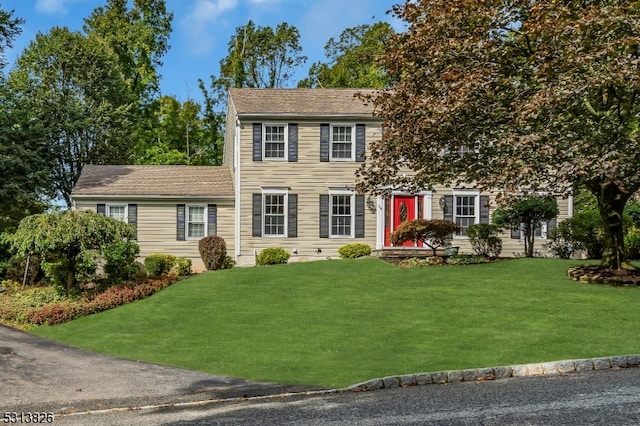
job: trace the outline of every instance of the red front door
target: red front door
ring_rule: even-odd
[[[416,219],[417,215],[417,196],[406,196],[396,195],[392,197],[391,202],[385,203],[385,207],[391,211],[384,212],[386,217],[385,224],[385,246],[390,246],[392,245],[389,240],[389,235],[403,222]],[[414,247],[416,243],[412,242],[406,242],[402,246]],[[418,246],[422,246],[422,242],[419,242]]]

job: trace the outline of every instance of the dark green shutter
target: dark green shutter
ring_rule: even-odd
[[[186,209],[185,204],[177,204],[177,221],[176,240],[181,241],[185,241],[185,224],[186,226],[185,211]]]
[[[363,124],[356,124],[356,153],[355,157],[357,162],[365,162],[366,138],[366,126]]]
[[[288,223],[287,236],[291,238],[297,238],[297,204],[298,198],[297,194],[288,194]]]
[[[253,123],[253,161],[262,161],[262,123]]]
[[[217,204],[208,204],[207,208],[208,224],[208,231],[207,236],[217,236]]]
[[[484,224],[488,224],[489,222],[489,196],[480,196],[480,223]]]
[[[329,162],[330,138],[330,124],[320,124],[320,162]]]
[[[444,205],[443,218],[444,220],[453,221],[453,214],[454,214],[453,210],[454,208],[453,195],[445,195],[444,198]]]
[[[104,204],[97,204],[97,213],[100,214],[105,215],[106,213],[106,205]]]
[[[128,218],[128,223],[134,225],[135,229],[136,228],[134,236],[134,239],[137,239],[137,228],[138,212],[138,208],[137,204],[130,204],[129,203],[127,211],[128,210],[127,214]]]
[[[355,200],[355,229],[354,238],[365,238],[365,195],[356,195]]]
[[[288,123],[288,162],[298,162],[298,125],[294,123]]]
[[[262,193],[254,193],[252,196],[252,237],[262,237]]]
[[[321,194],[319,197],[319,238],[329,238],[329,194]]]

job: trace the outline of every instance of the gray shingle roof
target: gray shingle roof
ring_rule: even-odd
[[[229,97],[235,108],[238,115],[314,115],[318,116],[329,115],[359,115],[372,116],[374,106],[370,103],[366,104],[362,99],[356,97],[356,93],[370,94],[376,91],[371,89],[320,89],[290,88],[266,89],[232,88],[229,92]]]
[[[204,196],[209,197],[230,196],[234,195],[231,172],[228,167],[208,166],[156,165],[85,165],[77,182],[72,192],[72,197],[77,196]]]

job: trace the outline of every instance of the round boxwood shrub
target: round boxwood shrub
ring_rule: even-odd
[[[256,265],[261,266],[265,265],[282,264],[287,262],[291,255],[287,251],[282,248],[278,247],[273,247],[271,248],[267,248],[261,251],[256,257]]]
[[[176,259],[173,265],[171,272],[179,276],[187,275],[191,274],[192,261],[188,258],[182,257]]]
[[[127,280],[134,276],[139,269],[136,263],[136,259],[139,253],[139,248],[138,244],[132,241],[123,240],[117,241],[107,245],[102,252],[106,262],[104,268],[110,282],[115,283]]]
[[[371,248],[369,245],[362,243],[352,243],[343,246],[338,249],[338,252],[341,258],[357,258],[371,255]]]
[[[157,277],[163,274],[166,268],[166,260],[165,255],[161,254],[151,254],[145,258],[144,264],[147,275],[151,277]]]

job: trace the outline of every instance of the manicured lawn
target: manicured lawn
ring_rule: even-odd
[[[57,326],[36,328],[33,333],[111,355],[166,364],[214,373],[265,381],[343,386],[375,377],[397,374],[636,353],[640,353],[640,289],[578,284],[566,278],[566,269],[581,262],[546,259],[520,259],[480,265],[403,269],[376,259],[326,261],[210,272],[180,282],[147,299]]]

